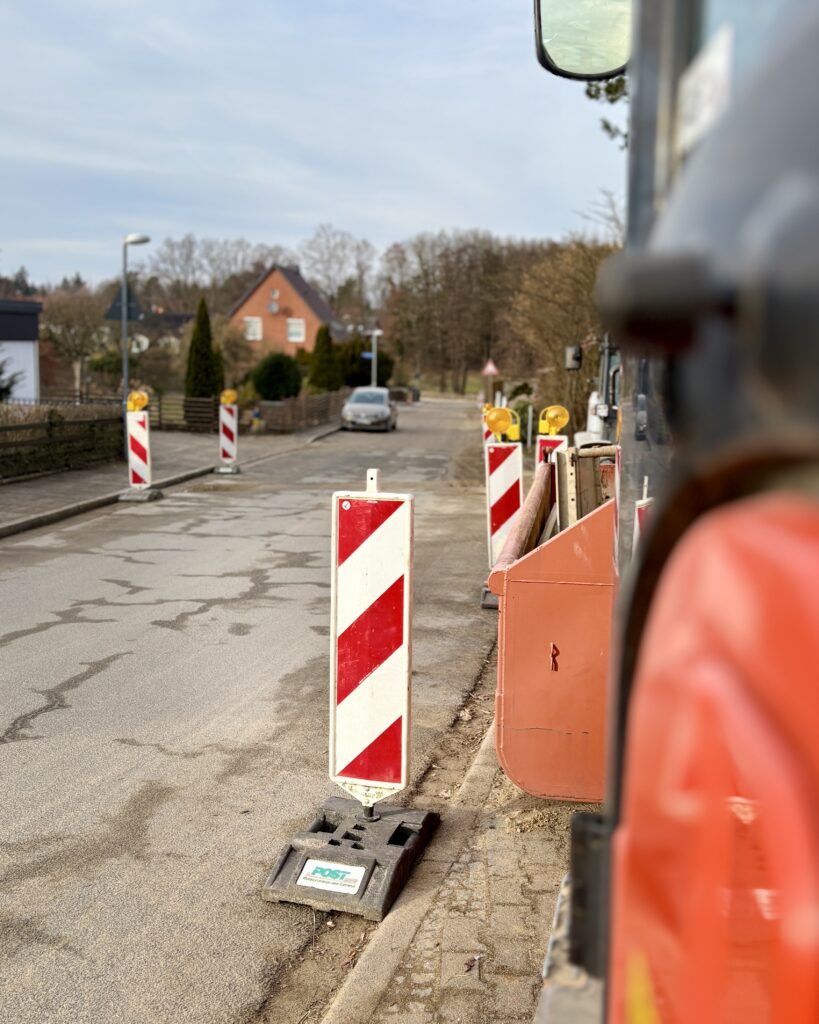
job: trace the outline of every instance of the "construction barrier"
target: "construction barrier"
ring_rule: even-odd
[[[538,434],[535,446],[535,470],[543,461],[549,461],[552,453],[559,450],[564,450],[568,447],[569,439],[567,435],[544,435]]]
[[[312,822],[287,842],[263,885],[262,895],[266,900],[294,902],[325,911],[342,911],[381,921],[409,877],[438,822],[436,813],[390,805],[374,810],[374,804],[408,785],[410,756],[413,496],[380,492],[377,470],[369,469],[366,492],[336,492],[332,502],[330,730],[329,777],[355,799],[331,797]]]
[[[601,800],[604,787],[606,732],[606,687],[616,575],[613,554],[614,511],[613,470],[614,447],[593,450],[559,452],[557,464],[541,463],[518,517],[491,571],[487,585],[499,603],[498,680],[496,699],[496,748],[500,764],[511,781],[530,794],[555,799]],[[562,505],[553,495],[553,478],[564,495]]]
[[[139,489],[145,489],[150,487],[152,482],[150,448],[150,429],[148,411],[144,409],[139,411],[130,411],[126,412],[128,443],[128,465],[130,486]]]
[[[523,471],[522,446],[517,443],[495,441],[484,445],[487,520],[488,556],[490,568],[494,565],[507,538],[523,503]]]
[[[367,807],[408,785],[410,718],[413,503],[412,495],[378,493],[378,470],[369,470],[367,492],[333,494],[330,727],[330,778]]]
[[[553,452],[567,449],[569,442],[568,436],[560,433],[569,421],[570,416],[568,410],[560,405],[551,405],[541,410],[538,417],[538,432],[535,448],[535,470],[544,461],[549,461]]]
[[[227,389],[220,395],[219,418],[219,457],[220,461],[215,472],[225,474],[234,474],[240,472],[237,460],[238,444],[238,431],[239,417],[236,391],[232,389]]]
[[[151,486],[152,481],[150,447],[150,425],[148,409],[148,395],[141,391],[133,391],[128,396],[126,410],[126,436],[128,471],[130,488],[119,496],[121,501],[150,501],[162,497],[161,492]]]
[[[653,498],[644,498],[636,501],[635,506],[633,544],[632,550],[636,551],[641,536],[645,528],[653,502]]]
[[[487,412],[492,408],[490,405],[485,405],[482,410],[482,430],[483,444],[485,445],[493,438],[493,431],[488,427],[486,419]]]

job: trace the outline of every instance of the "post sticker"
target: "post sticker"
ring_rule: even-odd
[[[357,893],[366,872],[365,866],[355,866],[312,859],[308,858],[297,881],[298,885],[353,895]]]

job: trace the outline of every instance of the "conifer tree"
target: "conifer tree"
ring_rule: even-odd
[[[343,384],[341,369],[332,339],[329,327],[323,324],[317,332],[315,345],[311,361],[308,382],[314,389],[325,391],[333,391],[339,389]]]
[[[12,397],[16,385],[22,376],[21,372],[6,374],[6,367],[9,361],[0,359],[0,402],[5,402]]]
[[[189,351],[185,384],[185,393],[187,397],[210,397],[216,395],[218,390],[217,369],[216,360],[213,346],[210,319],[205,299],[200,299]]]
[[[214,358],[216,385],[216,389],[217,393],[221,393],[225,387],[225,370],[223,353],[221,348],[217,345],[213,348],[214,354]]]

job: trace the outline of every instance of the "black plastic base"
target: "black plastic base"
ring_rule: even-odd
[[[438,816],[431,812],[376,805],[373,818],[366,818],[361,804],[353,799],[331,798],[322,807],[320,816],[303,832],[297,833],[285,847],[263,886],[262,895],[265,900],[298,903],[326,911],[333,910],[359,915],[369,920],[381,921],[406,883],[416,862],[438,824]]]
[[[499,610],[499,599],[497,595],[484,586],[481,593],[481,601],[480,605],[482,609]]]

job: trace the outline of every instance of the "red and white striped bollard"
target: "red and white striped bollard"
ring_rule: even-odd
[[[408,494],[380,494],[378,470],[367,470],[367,492],[338,492],[333,495],[330,724],[329,777],[369,809],[374,803],[407,786],[410,754],[410,726],[413,521],[414,498]]]
[[[484,448],[485,460],[487,515],[488,554],[490,570],[496,561],[523,503],[523,470],[522,447],[519,443],[505,442],[487,443]]]
[[[134,391],[128,395],[125,426],[127,437],[128,471],[130,489],[120,495],[120,501],[151,501],[162,497],[162,492],[152,487],[151,457],[150,450],[150,422],[148,408],[148,395],[142,391]]]
[[[239,412],[236,391],[232,389],[225,389],[220,395],[219,418],[219,464],[213,471],[218,474],[235,475],[241,471],[237,461]]]

